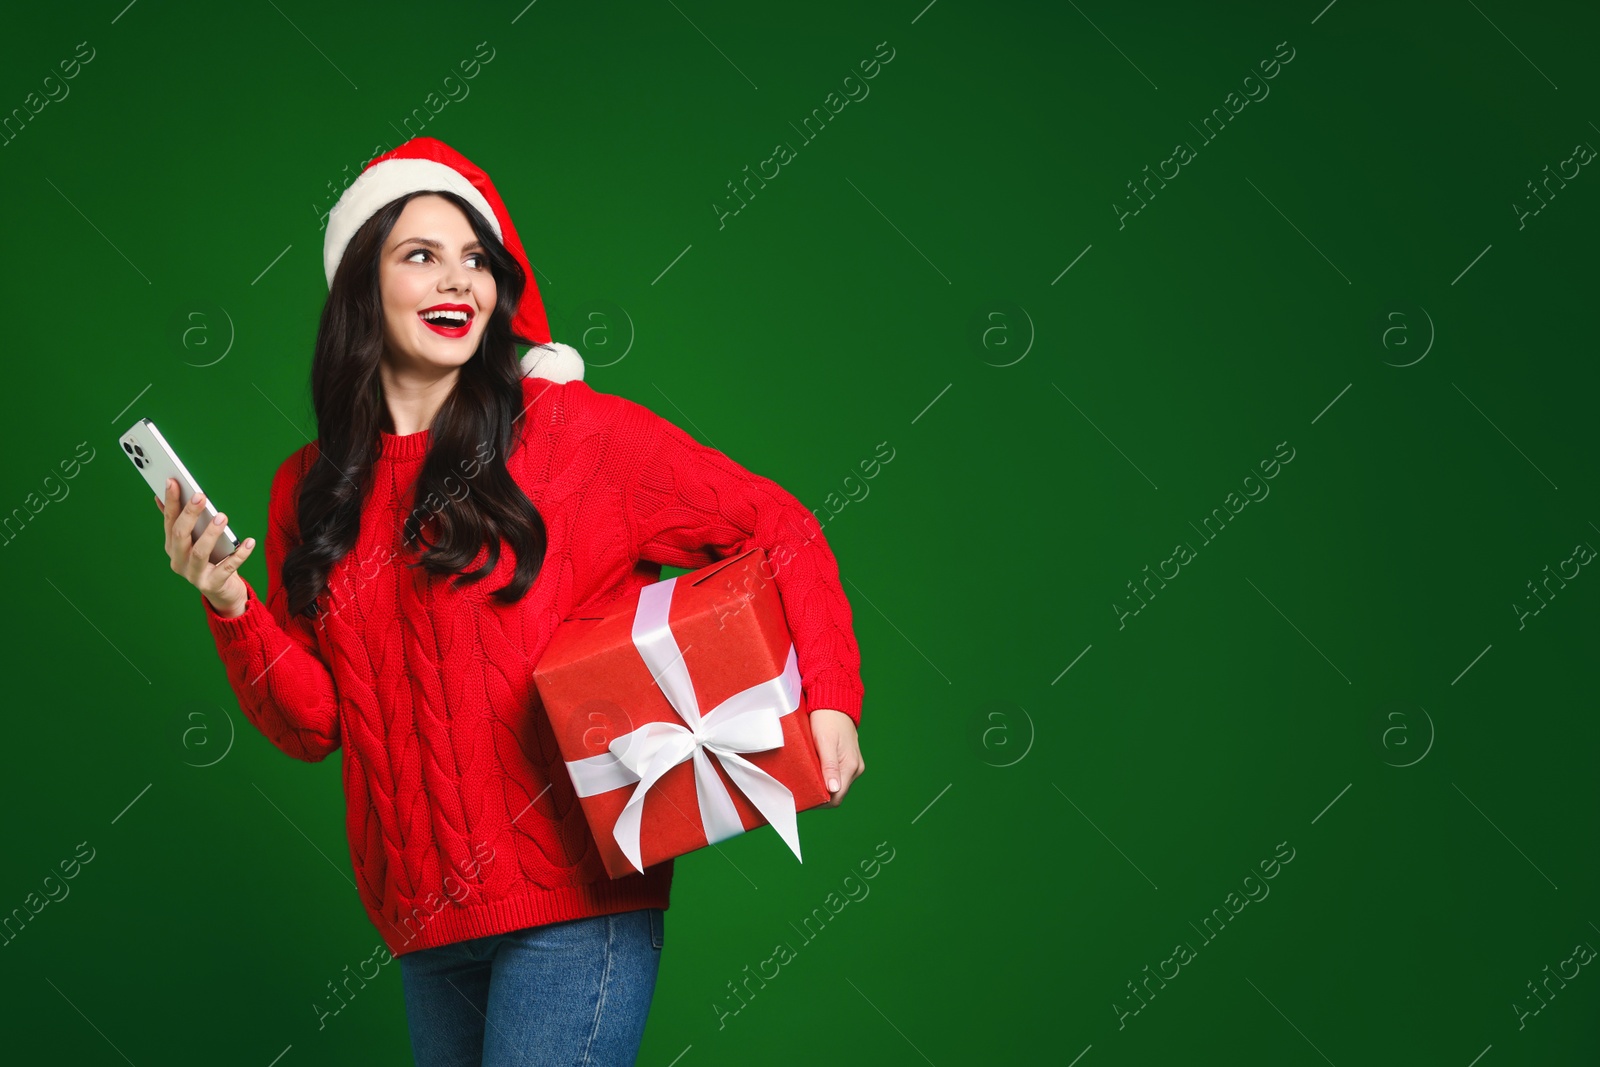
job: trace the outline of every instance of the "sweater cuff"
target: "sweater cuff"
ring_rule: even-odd
[[[236,617],[227,617],[219,614],[203,592],[200,596],[207,621],[213,634],[218,641],[227,641],[254,634],[260,631],[270,614],[265,604],[260,601],[252,585],[241,575],[240,580],[245,583],[248,598],[245,611]]]
[[[863,698],[862,689],[859,684],[840,679],[824,679],[804,689],[812,711],[820,709],[830,709],[839,711],[849,716],[859,731]]]

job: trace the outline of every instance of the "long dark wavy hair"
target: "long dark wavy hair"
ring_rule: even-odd
[[[482,245],[497,287],[497,300],[474,355],[460,368],[456,384],[431,423],[428,452],[414,484],[413,507],[405,525],[405,547],[427,549],[410,567],[420,566],[438,575],[461,573],[487,544],[487,562],[455,579],[457,587],[484,579],[497,567],[503,538],[516,553],[513,579],[490,595],[505,605],[520,600],[537,578],[547,547],[546,527],[536,508],[508,473],[506,460],[515,441],[515,421],[522,409],[522,372],[515,345],[535,344],[513,332],[512,319],[527,282],[521,268],[473,205],[450,191],[409,193],[386,204],[355,233],[334,276],[320,321],[309,379],[318,431],[317,459],[300,481],[297,503],[299,541],[286,553],[281,572],[291,615],[318,616],[331,569],[354,548],[387,413],[379,369],[385,342],[379,267],[382,250],[405,205],[416,195],[438,195],[460,208]],[[469,489],[458,497],[462,478],[457,472],[471,471]],[[431,522],[438,536],[430,542],[423,531]]]

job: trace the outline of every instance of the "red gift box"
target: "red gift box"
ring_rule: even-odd
[[[576,617],[561,623],[536,667],[533,677],[606,869],[613,879],[770,823],[800,859],[796,813],[829,801],[809,721],[810,709],[801,686],[795,650],[764,550],[756,548],[696,571],[653,584],[608,609],[604,617]]]

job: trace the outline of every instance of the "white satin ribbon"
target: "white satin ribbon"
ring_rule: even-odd
[[[616,842],[637,870],[642,871],[640,836],[644,797],[671,768],[686,760],[693,759],[698,804],[708,843],[714,844],[745,831],[727,787],[712,766],[708,754],[715,755],[734,783],[782,837],[798,860],[801,856],[794,796],[785,785],[739,755],[782,747],[784,740],[780,717],[798,709],[801,689],[796,650],[791,642],[782,674],[733,695],[702,716],[683,654],[667,621],[677,577],[642,588],[632,630],[632,641],[661,691],[683,722],[651,722],[611,741],[607,752],[566,763],[578,796],[585,797],[638,783],[613,828]]]

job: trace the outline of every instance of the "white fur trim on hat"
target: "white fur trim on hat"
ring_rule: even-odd
[[[460,173],[446,164],[426,159],[392,158],[370,166],[359,175],[345,191],[329,214],[324,246],[325,274],[329,287],[351,239],[359,228],[387,203],[408,193],[427,190],[444,190],[460,195],[475,207],[489,223],[497,238],[502,236],[499,221],[485,197]]]
[[[532,346],[521,358],[521,365],[525,377],[536,377],[559,383],[584,379],[584,361],[576,350],[566,344],[552,341],[546,344]]]

